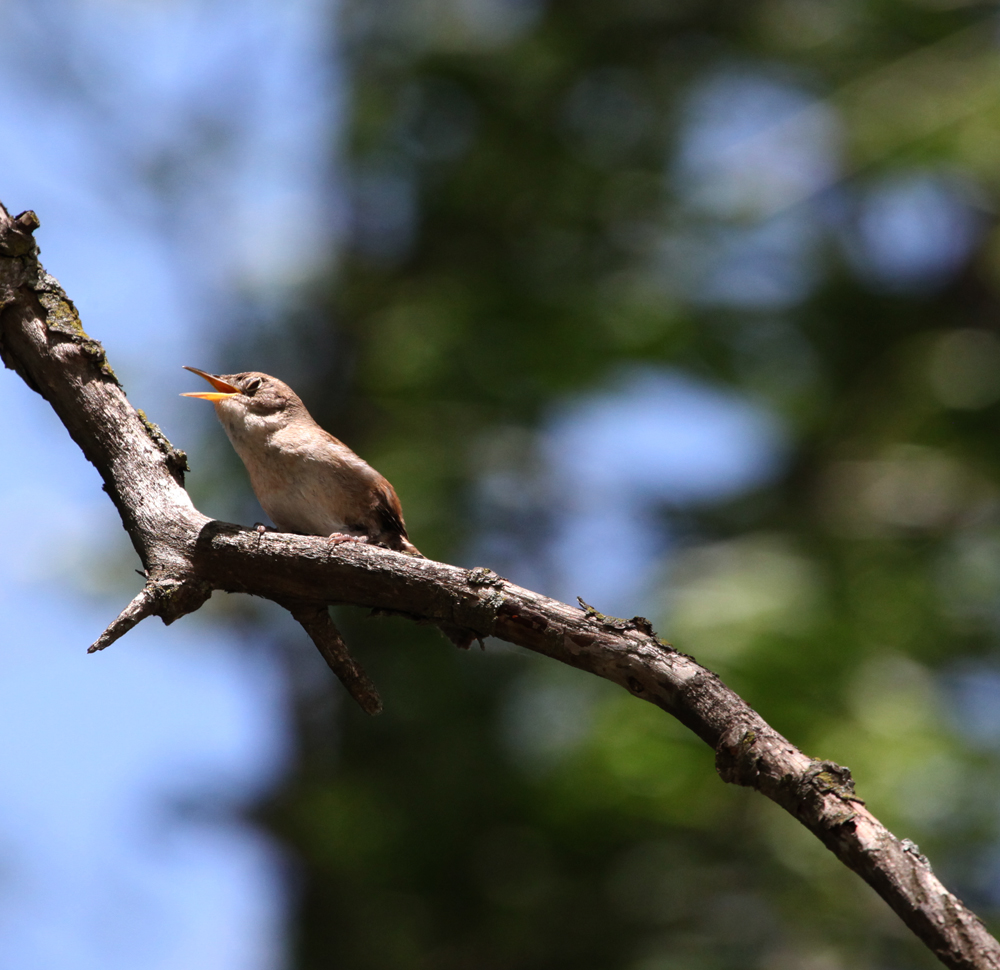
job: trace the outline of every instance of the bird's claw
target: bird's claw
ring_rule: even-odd
[[[336,532],[329,535],[328,537],[332,544],[340,544],[346,542],[362,542],[366,541],[366,537],[362,537],[338,532]]]

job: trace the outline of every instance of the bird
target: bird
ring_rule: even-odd
[[[219,420],[248,472],[254,494],[279,531],[328,537],[335,542],[359,541],[377,545],[425,559],[408,537],[398,496],[389,481],[314,420],[297,394],[283,381],[261,372],[215,375],[187,365],[183,368],[207,380],[216,390],[181,394],[213,402]]]

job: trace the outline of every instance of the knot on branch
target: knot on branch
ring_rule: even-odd
[[[576,596],[580,606],[588,618],[598,623],[606,630],[619,632],[636,631],[655,640],[660,646],[671,647],[671,645],[659,637],[648,619],[641,616],[634,616],[631,620],[602,614],[580,597]]]
[[[921,852],[919,846],[909,838],[904,838],[900,843],[902,850],[912,856],[918,864],[930,871],[932,868],[930,863],[926,856]]]
[[[472,587],[501,587],[507,581],[487,567],[475,567],[470,569],[466,570],[465,577],[466,583]]]
[[[37,246],[31,233],[41,225],[37,216],[32,210],[25,211],[12,219],[4,208],[0,213],[0,255],[11,257],[17,257],[37,254]]]
[[[716,748],[716,769],[722,780],[728,783],[749,787],[757,787],[760,776],[760,756],[755,749],[758,739],[757,730],[737,723],[723,735]]]
[[[854,782],[850,769],[830,761],[814,761],[797,784],[795,793],[802,817],[810,818],[827,828],[846,824],[856,816],[855,805],[864,805],[864,801],[856,795]],[[831,807],[826,798],[827,794],[835,796],[839,807]]]
[[[200,608],[211,595],[212,589],[206,584],[191,580],[162,579],[158,580],[148,580],[143,588],[129,604],[88,649],[87,653],[93,653],[104,649],[121,637],[148,616],[159,615],[167,626],[177,619]]]
[[[855,794],[855,784],[850,769],[830,761],[817,761],[813,760],[803,779],[802,786],[810,786],[817,792],[821,794],[832,793],[845,800],[863,803]]]
[[[716,767],[721,778],[726,782],[756,789],[768,795],[805,823],[817,829],[828,829],[843,825],[856,818],[856,807],[865,803],[856,795],[853,778],[849,769],[833,762],[812,760],[805,770],[776,769],[775,752],[788,743],[775,734],[768,734],[767,730],[744,723],[736,725],[724,734],[716,748]]]
[[[34,212],[25,212],[13,219],[0,203],[0,309],[16,300],[19,290],[38,276],[37,247],[31,233],[39,224]],[[7,367],[13,366],[4,355],[4,362]]]
[[[465,584],[473,590],[473,596],[464,596],[459,589],[453,599],[453,620],[443,620],[391,610],[377,609],[372,611],[372,615],[402,615],[420,624],[436,626],[447,639],[460,649],[468,649],[473,642],[478,642],[481,648],[485,650],[484,637],[491,635],[497,621],[499,611],[506,599],[501,590],[508,581],[485,566],[465,570]]]
[[[508,581],[487,567],[476,567],[465,571],[465,583],[473,592],[473,597],[457,597],[456,623],[438,623],[439,628],[448,639],[461,649],[468,649],[473,641],[477,641],[481,648],[485,649],[483,638],[492,634],[497,622],[499,612],[505,601],[503,589]]]

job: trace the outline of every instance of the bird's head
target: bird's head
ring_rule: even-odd
[[[189,392],[181,395],[206,400],[215,403],[220,419],[254,415],[263,418],[286,415],[290,418],[305,406],[288,385],[276,378],[260,372],[249,372],[227,375],[214,375],[192,367],[184,367],[210,383],[216,390],[204,392]]]

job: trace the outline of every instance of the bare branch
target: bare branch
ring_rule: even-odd
[[[92,653],[101,651],[121,637],[148,616],[153,615],[155,607],[155,597],[150,592],[148,587],[144,587],[92,645],[88,648],[87,652]]]
[[[329,614],[328,605],[322,604],[283,604],[306,631],[331,669],[337,676],[354,699],[367,714],[374,715],[381,713],[383,706],[377,690],[364,670],[353,658]]]
[[[211,588],[193,581],[179,582],[168,580],[148,581],[144,587],[87,651],[93,653],[104,649],[121,637],[148,616],[157,615],[168,625],[180,617],[198,609],[211,596]]]
[[[14,221],[0,205],[0,358],[48,401],[100,475],[144,566],[148,584],[91,649],[101,649],[147,615],[160,615],[166,623],[198,608],[213,590],[252,593],[286,606],[306,629],[330,665],[362,707],[374,714],[380,707],[377,692],[351,657],[326,612],[326,604],[351,603],[437,625],[462,646],[491,635],[601,676],[673,715],[715,750],[718,773],[725,781],[755,788],[792,814],[853,870],[860,874],[946,966],[963,970],[1000,970],[1000,946],[971,911],[943,886],[912,842],[897,839],[864,807],[846,767],[809,758],[774,730],[714,674],[658,638],[645,619],[620,620],[581,603],[582,610],[515,586],[485,568],[467,570],[358,543],[335,545],[322,538],[256,531],[209,519],[196,510],[183,486],[184,458],[147,419],[130,405],[99,344],[84,332],[73,306],[54,279],[41,270],[30,233],[38,221],[28,212]]]

